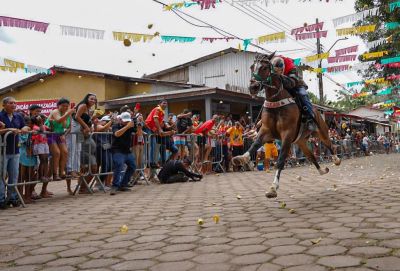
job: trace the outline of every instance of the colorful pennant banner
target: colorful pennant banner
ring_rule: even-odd
[[[376,93],[376,95],[381,96],[386,95],[390,95],[392,92],[392,88],[388,88],[386,89]]]
[[[28,29],[40,32],[46,33],[49,23],[40,22],[16,18],[1,16],[0,17],[0,26],[10,27],[14,27]]]
[[[358,51],[358,45],[354,46],[353,46],[337,50],[335,50],[336,54],[336,56],[346,55],[347,54],[354,53]]]
[[[346,71],[349,69],[349,65],[341,65],[337,66],[327,67],[327,72],[331,73],[335,72],[339,72]]]
[[[168,36],[162,35],[161,37],[162,41],[166,43],[170,42],[174,42],[185,43],[192,42],[197,38],[193,37],[189,37],[175,36]]]
[[[389,58],[381,59],[381,64],[385,64],[394,63],[400,62],[400,56],[396,56],[398,57]]]
[[[387,22],[389,23],[385,23],[385,28],[386,28],[390,30],[396,29],[396,28],[400,27],[400,23],[398,22]]]
[[[48,69],[36,66],[30,65],[26,65],[26,67],[24,69],[25,72],[28,73],[36,73],[49,74],[53,73],[51,71],[51,69]]]
[[[5,58],[4,61],[4,65],[6,66],[13,67],[19,69],[23,69],[25,68],[25,64],[23,63],[11,60]]]
[[[295,65],[298,66],[299,66],[301,62],[301,58],[295,58],[297,59],[293,59]]]
[[[203,36],[202,41],[204,41],[208,42],[213,43],[214,41],[225,40],[228,42],[231,40],[233,40],[236,38],[232,37],[204,37]]]
[[[312,62],[323,59],[327,59],[329,56],[329,52],[327,53],[318,54],[306,57],[305,60],[307,62]]]
[[[205,9],[215,8],[215,4],[218,3],[222,2],[222,0],[194,0],[196,1],[189,2],[183,1],[185,2],[179,2],[166,5],[162,8],[166,11],[170,11],[174,9],[179,9],[184,7],[187,8],[193,6],[195,6],[200,5],[202,10]]]
[[[372,93],[366,92],[359,92],[361,93],[356,93],[352,95],[352,98],[358,98],[367,96],[371,94]]]
[[[349,66],[349,70],[356,71],[368,69],[369,67],[375,63],[375,61],[367,61],[369,62],[356,63],[350,67]]]
[[[386,76],[386,80],[400,80],[400,75],[392,75],[387,77]]]
[[[358,55],[340,55],[342,56],[329,57],[328,59],[328,63],[336,63],[340,62],[355,61],[357,56]]]
[[[104,39],[104,35],[105,31],[103,30],[92,29],[86,28],[76,27],[72,26],[60,25],[61,33],[62,35],[78,37],[86,38],[91,39]]]
[[[262,36],[261,36],[257,38],[258,44],[267,43],[278,42],[282,42],[286,40],[286,36],[285,32],[280,32],[276,33],[270,34]]]
[[[250,45],[252,41],[252,39],[244,39],[243,41],[243,45],[244,51],[247,51],[248,45]]]
[[[4,66],[0,66],[0,70],[4,71],[13,72],[15,73],[15,71],[16,73],[18,68],[16,67]]]
[[[378,58],[388,54],[388,51],[380,51],[378,52],[366,53],[361,56],[365,59],[376,58]]]
[[[136,43],[142,41],[143,39],[143,42],[151,41],[155,36],[154,35],[144,34],[133,33],[121,32],[113,32],[113,36],[114,40],[120,41],[124,41],[126,39]]]
[[[359,85],[363,85],[364,83],[364,81],[358,81],[354,82],[350,82],[346,84],[348,86],[346,87],[351,87]]]
[[[347,28],[337,29],[336,31],[338,36],[349,35],[354,35],[362,33],[370,32],[374,32],[376,28],[376,25],[364,25],[366,26],[362,26]]]
[[[335,27],[337,27],[339,25],[350,22],[354,22],[359,20],[363,20],[365,17],[370,16],[375,16],[377,15],[379,11],[379,7],[377,7],[375,8],[363,11],[357,13],[344,16],[333,19],[334,28]]]
[[[390,12],[392,12],[396,9],[394,8],[400,8],[400,1],[396,1],[396,2],[389,3],[389,8]]]
[[[323,29],[324,22],[320,22],[318,23],[297,28],[291,30],[291,35],[300,34],[298,33],[303,33],[304,31],[309,32],[316,31],[320,30],[319,31]]]
[[[383,44],[387,43],[387,38],[383,38],[381,39],[369,42],[368,41],[366,45],[368,49],[371,49]]]
[[[314,38],[322,38],[322,37],[326,38],[327,36],[327,31],[318,31],[320,32],[315,32],[305,33],[295,34],[296,40],[304,40]]]
[[[377,78],[373,79],[365,80],[365,84],[381,83],[384,83],[385,82],[385,78]]]

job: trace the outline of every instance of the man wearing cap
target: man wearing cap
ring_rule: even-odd
[[[132,143],[132,134],[136,132],[136,126],[134,121],[133,121],[129,112],[123,112],[120,116],[120,123],[113,125],[112,130],[113,134],[111,150],[112,149],[114,170],[112,187],[111,190],[110,195],[115,195],[119,191],[129,191],[128,184],[131,178],[135,171],[136,167],[135,163],[135,159],[131,151]],[[123,176],[122,173],[124,169],[124,165],[128,166],[127,167]]]

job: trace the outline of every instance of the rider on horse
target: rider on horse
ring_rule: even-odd
[[[305,113],[307,119],[307,123],[306,127],[311,131],[316,131],[315,120],[315,116],[313,110],[313,108],[308,95],[307,92],[308,87],[298,73],[298,69],[291,58],[281,56],[277,56],[272,59],[272,63],[274,70],[274,72],[280,75],[284,75],[295,81],[295,87],[288,90],[290,94],[294,97],[298,97],[299,100],[304,113]]]

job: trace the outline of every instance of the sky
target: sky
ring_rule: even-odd
[[[162,6],[151,0],[117,0],[113,1],[99,0],[73,0],[65,1],[43,0],[15,0],[11,1],[3,1],[0,15],[51,23],[46,33],[16,28],[0,27],[0,58],[7,58],[28,64],[47,68],[54,65],[138,77],[168,68],[229,47],[238,48],[239,41],[219,41],[211,43],[202,43],[198,41],[191,43],[162,43],[159,39],[145,43],[133,43],[131,47],[126,47],[120,42],[113,40],[112,31],[153,34],[157,31],[164,35],[192,36],[197,37],[221,37],[221,35],[208,28],[193,26],[169,11],[163,11]],[[252,16],[243,13],[230,4],[233,0],[224,0],[213,9],[202,10],[198,7],[185,8],[181,10],[241,38],[252,38],[281,31],[283,31],[283,26],[270,21],[278,21],[264,12],[266,11],[285,22],[289,29],[300,27],[306,23],[310,24],[315,23],[316,18],[324,22],[324,30],[328,30],[328,37],[321,39],[322,44],[327,50],[338,39],[332,22],[334,18],[355,13],[353,0],[340,1],[298,0],[290,0],[286,3],[270,0],[267,6],[265,0],[244,9]],[[263,48],[272,51],[278,50],[282,54],[294,58],[303,57],[315,54],[316,47],[315,40],[308,40],[305,45],[288,38],[285,43],[262,44]],[[105,40],[94,40],[61,35],[59,25],[66,25],[105,30]],[[0,71],[0,88],[32,75],[21,72],[13,73]],[[357,37],[349,37],[348,40],[338,42],[332,50],[359,45],[359,55],[365,51],[364,43]],[[361,79],[355,72],[346,72],[330,76],[335,80],[343,84]],[[318,94],[316,75],[306,72],[304,76],[311,92]],[[339,89],[335,84],[324,78],[324,90],[330,101],[335,99],[334,89]],[[268,21],[264,24],[251,17],[258,15]],[[165,3],[178,2],[182,0],[160,0]],[[351,23],[339,25],[339,28],[351,27]],[[249,50],[260,51],[259,49],[249,46]],[[149,24],[153,25],[152,29],[147,28]],[[190,21],[196,22],[186,17]]]

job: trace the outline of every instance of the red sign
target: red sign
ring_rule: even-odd
[[[30,101],[16,102],[17,108],[16,106],[16,110],[22,110],[28,113],[29,109],[28,111],[29,106],[36,104],[42,107],[41,113],[45,115],[49,115],[51,111],[57,108],[57,103],[58,99],[53,99],[51,100],[42,100]],[[74,103],[71,103],[71,109],[74,105]]]

